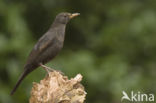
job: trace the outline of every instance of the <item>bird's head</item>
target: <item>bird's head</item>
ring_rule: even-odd
[[[55,21],[58,22],[56,23],[67,24],[69,20],[81,14],[79,13],[61,13],[57,15]]]

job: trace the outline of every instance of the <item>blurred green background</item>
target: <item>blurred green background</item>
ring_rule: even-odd
[[[46,31],[49,27],[58,13],[66,11],[67,12],[81,12],[80,16],[75,18],[68,23],[66,30],[66,36],[63,50],[60,53],[54,60],[47,64],[49,66],[62,71],[70,77],[73,77],[80,72],[83,76],[83,80],[82,82],[87,92],[86,103],[120,103],[123,90],[130,94],[132,90],[136,92],[139,91],[143,93],[151,93],[156,94],[156,80],[155,82],[156,74],[156,0],[76,0],[11,0],[0,0],[0,103],[28,103],[32,82],[38,82],[47,74],[43,69],[39,68],[30,74],[22,83],[14,95],[10,97],[10,92],[18,79],[19,75],[21,74],[28,55],[36,42]]]

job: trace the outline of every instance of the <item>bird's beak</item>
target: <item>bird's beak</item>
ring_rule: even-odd
[[[81,14],[79,13],[74,13],[70,15],[69,18],[71,19]]]

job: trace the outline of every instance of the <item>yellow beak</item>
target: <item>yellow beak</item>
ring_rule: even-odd
[[[70,15],[69,18],[71,19],[81,14],[79,13],[74,13]]]

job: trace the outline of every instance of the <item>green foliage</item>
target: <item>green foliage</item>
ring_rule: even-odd
[[[63,49],[59,55],[54,60],[47,64],[49,66],[63,71],[67,75],[71,77],[79,73],[80,73],[84,76],[83,83],[88,94],[86,102],[95,103],[119,103],[121,99],[123,90],[128,92],[132,90],[135,91],[141,91],[145,93],[156,93],[156,89],[155,88],[156,84],[155,80],[156,76],[156,55],[155,57],[156,49],[156,31],[155,27],[156,21],[156,1],[152,0],[128,0],[124,1],[106,0],[80,0],[76,1],[70,0],[27,0],[23,1],[13,0],[14,1],[6,0],[0,0],[0,103],[27,103],[29,98],[32,82],[37,82],[45,76],[45,71],[39,68],[33,72],[24,80],[16,93],[12,96],[9,95],[19,76],[23,69],[24,64],[29,53],[33,46],[40,36],[44,34],[53,21],[55,17],[58,13],[66,11],[71,12],[81,12],[80,16],[70,21],[70,22],[67,26],[65,44]]]

